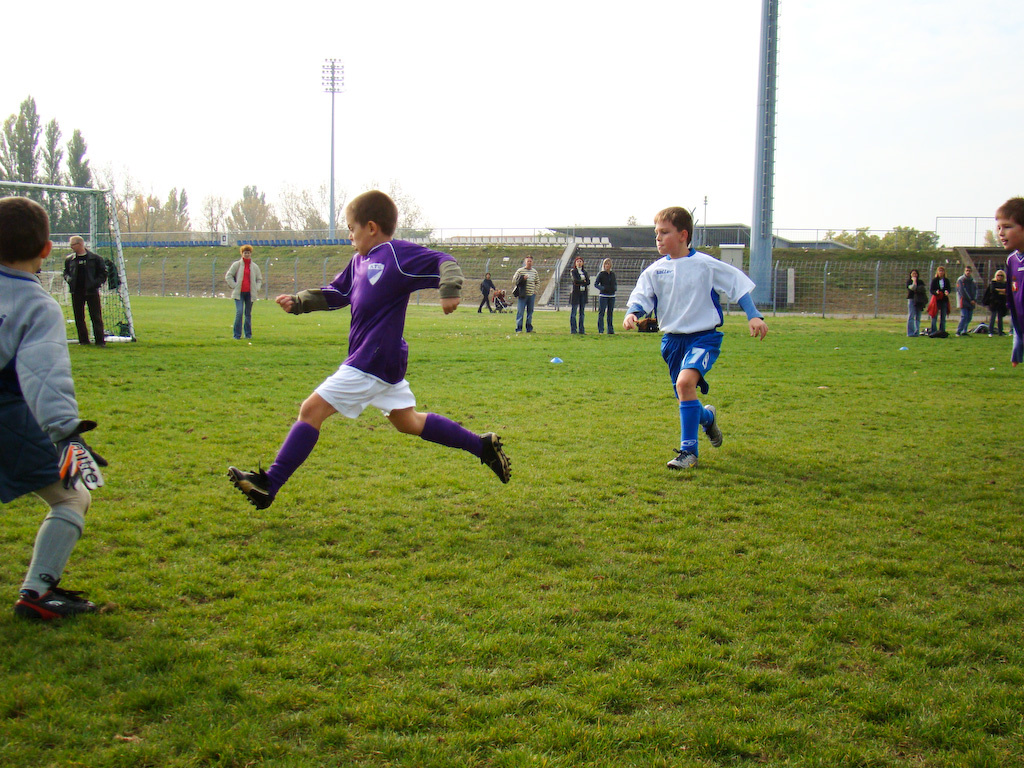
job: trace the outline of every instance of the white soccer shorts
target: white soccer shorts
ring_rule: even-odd
[[[396,384],[391,384],[353,367],[342,364],[339,369],[314,390],[321,397],[343,416],[355,419],[369,406],[378,407],[386,416],[392,411],[416,406],[415,397],[406,379]]]

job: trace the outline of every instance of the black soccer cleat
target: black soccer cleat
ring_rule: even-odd
[[[500,437],[493,433],[487,433],[481,437],[482,444],[481,463],[490,467],[502,482],[507,484],[511,476],[511,462],[502,449],[502,443]]]
[[[255,472],[247,472],[232,466],[228,468],[228,476],[234,485],[249,501],[252,505],[261,510],[267,508],[273,503],[274,497],[269,490],[269,479],[262,468]]]
[[[708,424],[703,426],[704,431],[713,447],[717,448],[721,446],[723,441],[723,436],[717,422],[717,415],[715,406],[705,406],[712,416],[712,421]]]
[[[59,580],[51,583],[50,589],[40,596],[33,590],[21,590],[19,599],[14,606],[15,615],[32,620],[53,620],[75,615],[98,612],[97,606],[83,597],[84,592],[67,590],[58,587]]]

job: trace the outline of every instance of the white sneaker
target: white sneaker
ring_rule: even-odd
[[[673,459],[667,462],[667,467],[671,469],[683,469],[697,466],[698,462],[698,457],[690,451],[680,449],[677,456]]]

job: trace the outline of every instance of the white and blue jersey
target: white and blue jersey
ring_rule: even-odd
[[[722,325],[723,317],[719,295],[724,294],[728,301],[737,302],[753,290],[756,285],[742,271],[709,255],[690,248],[689,255],[676,259],[666,256],[653,263],[642,272],[628,300],[627,313],[650,315],[657,306],[659,327],[665,334],[691,334],[712,330]]]

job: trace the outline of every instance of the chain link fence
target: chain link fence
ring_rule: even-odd
[[[906,281],[911,269],[917,269],[924,281],[930,281],[936,267],[942,264],[953,282],[963,272],[959,261],[953,253],[942,259],[932,254],[917,260],[877,260],[779,259],[772,264],[772,299],[761,311],[775,315],[796,314],[826,317],[858,317],[903,316],[906,311]],[[218,250],[212,253],[193,254],[127,251],[125,261],[128,287],[131,295],[201,297],[226,297],[230,295],[223,274],[238,257],[236,253]],[[480,301],[477,286],[488,271],[497,286],[511,293],[511,277],[526,255],[532,255],[543,287],[553,283],[545,308],[555,310],[568,309],[571,286],[570,268],[561,269],[563,250],[550,248],[526,249],[491,248],[462,253],[458,248],[448,248],[459,261],[465,275],[463,294],[465,303]],[[256,254],[255,260],[263,273],[262,299],[328,284],[352,256],[350,247],[315,254],[298,251],[274,255]],[[656,252],[628,253],[579,249],[592,282],[596,278],[604,258],[611,258],[618,283],[616,310],[621,312],[641,271],[658,257]],[[1006,266],[1003,257],[974,259],[979,295],[996,270]],[[437,303],[437,291],[422,291],[415,294],[414,303]],[[596,292],[587,303],[597,308]]]

